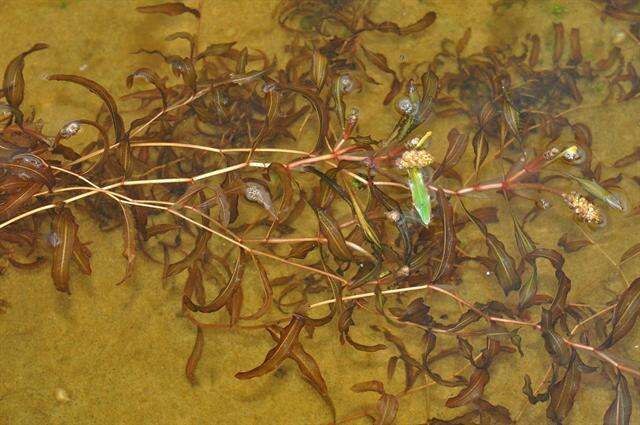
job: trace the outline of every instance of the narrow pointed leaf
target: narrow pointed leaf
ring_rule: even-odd
[[[327,386],[316,360],[306,351],[300,343],[296,343],[291,347],[290,354],[290,358],[295,361],[301,374],[304,378],[324,400],[331,411],[334,422],[336,414],[334,405],[329,395]],[[267,329],[271,335],[274,341],[278,342],[282,337],[283,332],[281,328],[276,326],[269,326]]]
[[[578,364],[575,351],[573,351],[573,355],[566,371],[562,379],[552,384],[549,389],[550,399],[547,409],[547,417],[557,423],[562,423],[568,416],[573,406],[575,398],[580,386],[581,378],[581,374],[578,369]]]
[[[473,151],[474,149],[474,169],[477,174],[488,154],[489,150],[489,146],[483,130],[479,130],[474,136],[472,143]]]
[[[201,327],[198,325],[194,346],[186,364],[185,373],[187,378],[193,386],[196,383],[195,370],[200,359],[202,355],[204,343],[204,334]]]
[[[521,145],[520,119],[520,114],[513,105],[509,101],[505,101],[503,105],[503,116],[506,122],[509,129],[514,136],[517,142]]]
[[[562,248],[565,252],[569,253],[578,251],[583,248],[592,244],[592,242],[588,240],[584,239],[580,240],[568,240],[568,234],[564,233],[560,238],[557,243],[558,246]]]
[[[638,243],[632,246],[623,253],[620,260],[620,263],[626,262],[634,257],[638,256],[639,253],[640,255],[640,243]]]
[[[225,287],[221,289],[217,296],[208,304],[201,306],[196,306],[189,300],[185,304],[188,308],[193,307],[192,310],[204,313],[211,313],[220,309],[228,303],[236,292],[240,287],[244,273],[245,261],[244,251],[241,250],[236,261],[233,271]]]
[[[519,290],[518,297],[518,308],[522,310],[528,306],[528,305],[533,299],[537,293],[538,287],[538,277],[537,266],[533,263],[531,273],[529,277],[523,284]]]
[[[324,84],[326,76],[328,61],[327,57],[318,50],[314,49],[312,59],[312,75],[317,88],[321,89]]]
[[[260,280],[262,284],[263,294],[262,303],[258,310],[255,313],[248,316],[242,317],[242,319],[249,320],[254,320],[261,317],[266,314],[270,307],[272,302],[273,291],[270,280],[267,274],[266,270],[260,261],[256,256],[252,255],[252,259],[257,270],[259,275]]]
[[[603,421],[604,425],[629,425],[631,416],[632,406],[632,400],[627,381],[623,374],[618,371],[617,375],[616,392],[616,396],[615,398],[605,413]]]
[[[496,238],[493,234],[489,233],[484,223],[478,219],[467,210],[465,206],[461,203],[464,210],[468,216],[481,231],[485,237],[486,244],[490,255],[495,261],[495,267],[494,271],[500,285],[506,295],[512,290],[516,290],[520,288],[521,284],[521,279],[515,268],[515,261],[508,253],[502,242]]]
[[[598,182],[592,180],[570,175],[570,177],[580,184],[581,187],[593,196],[598,199],[605,203],[610,207],[619,211],[624,211],[624,205],[621,200],[612,193],[606,189],[601,186]]]
[[[199,10],[193,8],[187,7],[184,3],[180,2],[168,2],[154,5],[137,7],[136,10],[141,13],[152,14],[158,13],[163,14],[170,16],[175,16],[186,13],[189,13],[193,15],[197,18],[200,18],[200,14]]]
[[[285,328],[280,339],[275,347],[268,352],[263,362],[258,366],[250,370],[236,373],[235,377],[239,379],[249,379],[261,376],[272,371],[276,370],[279,366],[289,355],[293,346],[297,343],[300,332],[304,326],[304,319],[300,316],[294,315],[289,323]]]
[[[443,248],[441,261],[432,279],[435,283],[442,276],[448,273],[454,262],[456,253],[455,248],[457,241],[452,207],[443,190],[439,189],[437,193],[437,197],[441,212],[443,223]]]
[[[16,57],[10,62],[5,70],[3,81],[3,93],[14,115],[15,120],[18,124],[22,124],[23,116],[20,107],[24,98],[24,91],[25,83],[23,75],[23,71],[25,64],[25,57],[34,52],[48,48],[48,45],[43,43],[37,43],[30,49],[22,53]]]
[[[73,249],[76,239],[78,227],[70,210],[66,208],[62,208],[57,214],[53,222],[53,228],[52,237],[55,241],[53,250],[52,267],[51,273],[55,287],[60,291],[70,293],[68,284],[70,275],[70,264],[73,257]]]
[[[484,369],[476,369],[469,379],[468,385],[464,388],[455,396],[448,399],[445,404],[449,408],[459,407],[473,402],[481,398],[485,387],[489,380],[489,373]]]
[[[518,248],[520,253],[522,257],[526,257],[529,253],[534,251],[536,248],[535,242],[531,238],[526,232],[521,224],[511,211],[512,221],[513,219],[515,237]]]
[[[329,249],[336,259],[343,261],[350,261],[353,259],[353,255],[347,245],[344,237],[334,219],[322,210],[318,209],[316,212],[318,219],[320,231],[323,236],[327,239]]]
[[[599,349],[608,348],[629,333],[633,328],[637,318],[640,313],[640,278],[636,278],[631,284],[620,296],[618,302],[615,306],[611,323],[612,327],[611,331],[608,337]]]
[[[369,222],[365,214],[364,209],[355,193],[353,187],[346,178],[342,177],[342,182],[350,198],[352,209],[365,236],[370,242],[378,248],[381,248],[381,242],[376,232]]]
[[[431,223],[431,200],[425,183],[423,177],[422,171],[417,168],[408,168],[409,181],[409,185],[414,206],[422,222],[426,227]]]
[[[396,418],[399,406],[399,402],[397,397],[393,395],[385,393],[381,396],[376,405],[377,411],[377,415],[375,425],[390,425],[394,423]]]
[[[133,268],[136,255],[136,239],[137,235],[134,217],[129,206],[119,203],[121,209],[123,214],[123,236],[124,248],[122,255],[127,259],[127,263],[125,275],[119,283],[123,282],[130,278],[133,272]]]

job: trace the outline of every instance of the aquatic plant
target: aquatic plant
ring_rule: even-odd
[[[614,262],[626,287],[599,308],[570,300],[572,282],[565,269],[571,253],[593,244],[588,233],[608,225],[607,214],[633,214],[618,188],[623,176],[604,178],[611,169],[593,158],[590,127],[567,118],[568,112],[585,106],[579,83],[596,80],[606,83],[606,101],[636,99],[640,85],[634,68],[617,47],[595,64],[583,59],[578,28],[571,29],[567,52],[564,25],[555,23],[551,67],[541,67],[541,38],[531,34],[517,50],[510,46],[488,46],[479,53],[465,54],[472,33],[469,28],[460,40],[444,40],[437,56],[415,64],[412,71],[392,69],[386,57],[364,46],[361,34],[373,31],[400,37],[427,30],[437,16],[429,11],[411,25],[372,21],[367,1],[283,1],[275,15],[282,28],[295,34],[288,48],[291,57],[282,67],[259,50],[237,49],[233,41],[199,48],[198,34],[182,32],[169,35],[166,40],[187,43],[189,55],[144,49],[136,53],[160,57],[179,81],[169,80],[148,67],[136,70],[126,79],[129,89],[143,81],[154,88],[132,92],[122,100],[139,102],[139,116],[126,125],[115,98],[99,83],[81,76],[54,74],[48,80],[82,86],[104,103],[96,117],[71,120],[54,135],[45,135],[36,119],[21,112],[25,85],[22,72],[29,55],[48,47],[39,43],[9,62],[1,91],[5,99],[0,151],[0,249],[13,268],[33,268],[49,263],[53,285],[60,291],[71,294],[73,273],[92,274],[90,247],[78,238],[78,212],[89,215],[101,229],[122,228],[124,268],[119,284],[133,278],[138,256],[163,266],[163,279],[184,278],[181,300],[184,317],[196,328],[195,344],[185,366],[186,379],[196,384],[207,328],[236,328],[259,333],[274,344],[255,368],[235,373],[237,379],[248,380],[273,372],[289,359],[337,417],[320,364],[304,346],[303,332],[312,337],[315,328],[335,324],[339,342],[363,353],[388,351],[388,380],[393,379],[398,363],[405,367],[405,389],[399,393],[390,393],[380,379],[353,384],[352,391],[376,393],[377,401],[343,420],[368,416],[380,423],[393,423],[403,397],[433,385],[456,388],[457,393],[441,402],[448,408],[466,407],[466,413],[456,418],[430,419],[428,423],[515,423],[521,414],[491,403],[485,391],[498,358],[526,354],[519,330],[532,329],[549,355],[548,368],[540,385],[524,374],[522,396],[532,404],[547,402],[547,418],[559,424],[570,414],[583,374],[598,373],[616,393],[604,417],[605,423],[630,423],[631,401],[628,378],[640,378],[638,367],[616,355],[616,345],[631,333],[640,312],[640,277],[630,281]],[[365,135],[351,93],[377,82],[365,66],[369,64],[392,79],[382,104],[396,106],[397,124],[385,135]],[[529,233],[530,223],[553,209],[566,221],[574,220],[587,240],[570,240],[563,234],[558,243],[565,253],[539,245]],[[504,295],[482,302],[459,295],[469,283],[464,272],[481,266]],[[450,130],[443,156],[434,153],[428,121],[454,116],[465,123]],[[200,11],[175,2],[138,8],[138,12],[200,17]],[[381,341],[366,345],[355,336],[356,315],[378,321],[372,328]],[[438,360],[464,358],[466,366],[449,377],[435,370]],[[254,269],[261,287],[261,300],[248,299],[246,269]],[[513,237],[505,243],[490,226],[506,213]],[[542,268],[551,267],[556,289],[550,295],[541,289]],[[470,229],[483,239],[485,253],[458,236]],[[640,160],[636,150],[613,163],[614,168],[630,167]],[[93,141],[80,149],[72,144],[79,133],[94,132]],[[492,205],[472,209],[473,196],[491,195]],[[624,251],[620,262],[630,261],[640,253],[640,243]],[[530,212],[519,217],[514,204],[530,204]],[[461,309],[453,319],[445,299]],[[563,129],[572,133],[572,141],[562,141]],[[490,163],[500,170],[485,178]],[[282,147],[287,140],[296,141],[296,149]],[[462,169],[474,169],[463,178]]]

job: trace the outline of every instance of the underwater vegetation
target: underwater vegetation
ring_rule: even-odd
[[[75,274],[93,275],[91,245],[79,237],[80,217],[88,217],[103,231],[121,231],[123,270],[115,281],[126,292],[137,262],[148,261],[162,269],[163,280],[181,281],[181,319],[193,324],[196,339],[184,366],[186,379],[197,386],[207,329],[241,330],[274,343],[252,369],[233,371],[238,380],[260,379],[290,361],[327,406],[326,421],[343,423],[367,417],[380,424],[393,424],[405,397],[433,385],[455,388],[455,395],[437,402],[463,415],[429,419],[428,424],[512,424],[523,414],[493,402],[485,390],[493,376],[513,356],[527,356],[527,344],[541,345],[548,355],[542,380],[512,371],[521,383],[521,398],[531,404],[544,403],[550,423],[563,423],[571,412],[585,374],[609,384],[611,403],[600,419],[606,424],[629,424],[640,372],[637,362],[619,355],[619,347],[633,335],[640,310],[640,276],[628,279],[619,265],[640,258],[640,242],[633,241],[613,264],[624,285],[618,292],[603,291],[602,307],[573,301],[571,276],[567,272],[573,253],[595,244],[590,235],[616,225],[610,216],[638,217],[640,205],[630,204],[620,184],[625,179],[640,184],[640,148],[624,153],[612,164],[605,164],[593,155],[594,139],[588,124],[568,119],[570,111],[586,107],[582,87],[601,85],[598,104],[636,101],[640,93],[640,77],[619,46],[611,46],[604,57],[588,61],[582,51],[580,29],[553,22],[551,41],[533,33],[513,45],[489,45],[473,53],[466,51],[474,32],[468,28],[460,40],[442,39],[437,55],[393,69],[387,57],[364,44],[363,33],[399,38],[429,31],[438,16],[431,10],[406,25],[375,19],[368,1],[284,0],[272,16],[290,36],[285,63],[231,41],[200,47],[199,33],[177,32],[166,37],[178,47],[171,52],[145,47],[135,53],[158,58],[165,67],[133,69],[125,83],[132,92],[117,101],[99,82],[77,75],[51,74],[51,84],[80,86],[103,103],[99,112],[67,122],[56,134],[44,134],[42,122],[22,108],[27,86],[22,73],[31,56],[49,47],[38,42],[7,64],[2,85],[0,148],[0,252],[7,266],[22,270],[48,266],[55,289],[72,296]],[[388,352],[387,376],[351,384],[355,393],[371,393],[371,404],[350,412],[336,411],[321,363],[304,344],[321,327],[333,327],[335,338],[325,343],[347,345],[365,357],[374,352]],[[368,134],[354,98],[374,85],[385,85],[386,95],[379,101],[397,121],[385,134]],[[535,241],[536,219],[551,213],[579,227],[585,239],[559,234],[557,246],[543,246]],[[636,1],[594,1],[604,18],[632,22],[628,33],[638,37]],[[464,288],[475,284],[467,273],[480,270],[489,276],[498,296],[482,301],[463,296]],[[140,13],[201,17],[200,10],[175,2],[138,7]],[[445,141],[433,139],[429,124],[445,117],[458,120]],[[358,339],[358,323],[370,323],[369,316],[378,321],[370,327],[379,339],[373,344]],[[463,359],[465,366],[454,373],[440,371],[439,363],[451,358]],[[387,388],[402,366],[405,389],[393,393]],[[136,118],[125,123],[122,104],[135,105]],[[471,207],[478,197],[491,200],[489,206]],[[509,239],[495,231],[497,225],[508,226]],[[468,243],[468,233],[480,238],[482,245]],[[528,213],[518,215],[515,204],[527,206]],[[432,146],[447,143],[443,156]],[[12,306],[0,299],[0,313]]]

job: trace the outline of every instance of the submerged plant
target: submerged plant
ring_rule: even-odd
[[[449,408],[465,407],[466,412],[455,418],[429,419],[429,423],[515,423],[521,414],[491,403],[485,389],[500,357],[528,354],[526,346],[534,343],[547,350],[549,370],[537,386],[524,374],[521,398],[533,404],[547,402],[547,418],[559,424],[571,413],[583,374],[598,373],[616,393],[603,419],[606,423],[630,423],[632,399],[628,380],[640,378],[640,370],[616,353],[616,345],[633,331],[640,309],[640,278],[628,281],[616,263],[626,288],[608,299],[603,309],[574,301],[565,265],[572,257],[536,243],[529,224],[556,204],[567,204],[578,225],[605,226],[605,211],[631,214],[616,189],[623,177],[602,178],[609,168],[594,159],[590,128],[566,116],[583,101],[578,82],[597,80],[608,86],[607,99],[636,100],[640,85],[632,66],[617,48],[595,64],[582,59],[579,29],[572,28],[567,58],[563,24],[555,24],[551,68],[540,66],[541,37],[529,34],[520,52],[509,46],[489,46],[480,53],[465,55],[471,29],[459,41],[445,40],[435,58],[416,63],[411,75],[391,68],[385,56],[364,46],[362,34],[373,31],[400,37],[425,31],[437,18],[432,11],[410,25],[372,21],[369,1],[284,1],[275,13],[282,28],[296,34],[288,47],[289,61],[280,65],[259,50],[237,49],[234,42],[212,44],[199,51],[196,34],[182,32],[169,35],[166,40],[186,43],[188,56],[144,49],[137,53],[159,57],[177,80],[169,80],[150,68],[136,69],[127,80],[128,88],[143,82],[154,88],[130,93],[123,100],[139,102],[139,117],[126,124],[114,97],[96,81],[73,75],[51,75],[48,80],[81,85],[104,103],[96,117],[71,120],[54,135],[45,135],[37,120],[21,112],[24,86],[22,71],[28,54],[47,47],[40,43],[11,61],[4,76],[0,160],[0,250],[13,268],[31,268],[49,262],[55,289],[72,294],[75,273],[92,274],[90,247],[77,236],[80,210],[104,230],[121,227],[126,268],[118,284],[135,278],[135,264],[142,257],[163,265],[163,279],[185,279],[180,301],[183,314],[196,328],[195,344],[184,369],[189,382],[196,384],[208,328],[233,328],[256,332],[274,345],[254,367],[234,374],[240,380],[254,379],[276,370],[290,360],[328,406],[332,421],[350,412],[336,412],[320,363],[305,349],[305,339],[319,327],[337,324],[337,340],[363,353],[389,352],[388,379],[392,381],[398,362],[405,367],[405,389],[395,394],[379,379],[353,384],[352,391],[376,393],[377,400],[343,420],[371,417],[379,423],[393,423],[405,397],[432,385],[455,388],[455,394],[439,403]],[[358,112],[347,107],[351,92],[377,82],[366,69],[365,62],[393,79],[383,105],[396,104],[399,114],[395,125],[386,135],[365,135]],[[492,301],[468,300],[459,294],[470,284],[462,274],[480,266],[502,291]],[[434,154],[425,122],[456,115],[465,125],[450,129],[444,154]],[[174,2],[138,8],[141,13],[188,14],[199,20],[200,11]],[[518,256],[488,224],[499,222],[499,212],[508,211]],[[355,315],[368,319],[380,341],[371,345],[357,340]],[[247,302],[247,269],[254,269],[262,292],[258,302]],[[465,367],[447,377],[434,369],[441,359],[464,359]],[[540,269],[545,262],[553,271],[555,293],[543,293]],[[558,243],[567,253],[593,245],[591,240],[568,240],[566,233]],[[486,255],[458,236],[468,228],[482,239]],[[628,167],[640,159],[636,152],[619,159],[613,167]],[[473,196],[490,195],[493,204],[472,209]],[[524,345],[518,330],[532,329],[540,336]],[[92,141],[80,149],[71,140],[89,132]],[[640,251],[636,244],[624,253],[620,262],[632,260]],[[499,164],[504,172],[485,178],[489,164]],[[529,213],[518,217],[514,204],[529,205]],[[573,135],[572,141],[560,140],[564,129]],[[461,308],[454,314],[444,299]],[[464,177],[462,163],[474,172]],[[495,7],[505,7],[515,2],[498,2]],[[557,220],[573,221],[566,213]],[[10,306],[0,300],[0,312]]]

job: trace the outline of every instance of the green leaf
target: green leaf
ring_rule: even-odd
[[[623,211],[625,207],[623,203],[620,199],[610,192],[604,188],[598,183],[596,181],[578,177],[571,175],[567,175],[574,180],[579,183],[582,188],[590,194],[608,205],[610,207],[619,211]]]
[[[417,168],[408,168],[409,181],[409,185],[414,206],[422,222],[425,226],[429,226],[431,219],[431,200],[426,186],[423,179],[423,175],[421,170]]]

